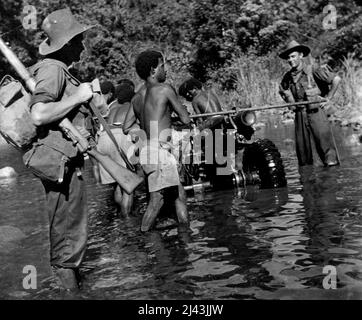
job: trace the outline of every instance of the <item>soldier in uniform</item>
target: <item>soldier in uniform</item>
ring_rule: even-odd
[[[36,80],[36,87],[30,104],[32,119],[42,133],[38,140],[50,142],[56,141],[57,147],[73,155],[65,165],[63,182],[59,183],[44,179],[40,179],[45,190],[47,210],[50,228],[50,261],[53,271],[63,288],[71,291],[79,289],[79,267],[85,254],[88,232],[88,220],[86,202],[85,184],[79,170],[84,166],[84,157],[73,144],[61,131],[58,124],[65,116],[85,135],[86,131],[86,120],[90,114],[84,104],[94,97],[90,83],[80,83],[68,73],[68,68],[75,62],[79,61],[83,49],[83,33],[92,27],[80,24],[74,17],[69,9],[62,9],[53,12],[46,17],[42,24],[42,28],[48,38],[39,45],[39,53],[45,58],[30,68]],[[59,164],[48,163],[56,168]]]
[[[318,66],[313,64],[307,65],[303,59],[308,56],[310,52],[310,48],[293,40],[288,44],[286,49],[279,55],[282,59],[287,60],[291,68],[283,77],[280,86],[280,94],[286,102],[313,101],[323,98],[328,101],[318,104],[309,104],[304,106],[291,108],[295,113],[295,132],[296,150],[298,161],[300,166],[313,164],[311,137],[313,137],[318,155],[325,166],[331,166],[338,165],[339,161],[336,146],[329,122],[325,113],[324,108],[330,106],[330,101],[333,97],[341,80],[339,76],[332,72],[330,68],[326,65]]]

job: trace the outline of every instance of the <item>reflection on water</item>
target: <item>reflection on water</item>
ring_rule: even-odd
[[[191,218],[191,231],[180,233],[174,225],[143,234],[139,230],[141,218],[146,206],[146,197],[142,191],[138,191],[135,214],[128,219],[120,218],[112,201],[112,190],[108,186],[96,186],[87,166],[90,224],[90,235],[85,262],[83,267],[84,287],[78,298],[111,299],[213,299],[339,299],[362,298],[362,200],[360,196],[362,189],[362,146],[343,142],[350,132],[336,128],[336,137],[342,159],[342,166],[329,168],[319,166],[298,168],[294,150],[293,127],[273,124],[256,132],[259,137],[268,136],[276,143],[283,156],[289,187],[277,190],[260,190],[254,186],[243,190],[231,190],[196,194],[187,200]],[[43,197],[41,184],[23,167],[18,153],[5,146],[0,146],[0,166],[13,166],[19,175],[16,179],[0,181],[0,246],[0,297],[8,299],[62,299],[48,265],[48,235],[47,218],[43,211]],[[37,267],[39,281],[37,290],[29,291],[22,289],[23,275],[22,270],[25,265],[33,265]],[[337,266],[338,290],[324,290],[322,285],[324,276],[323,269],[327,265]]]

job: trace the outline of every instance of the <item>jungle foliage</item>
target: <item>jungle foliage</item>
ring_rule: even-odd
[[[32,65],[38,58],[37,47],[44,38],[40,25],[45,16],[54,10],[68,6],[84,23],[98,25],[89,36],[87,43],[88,54],[79,67],[81,79],[88,80],[96,76],[116,80],[123,77],[130,77],[137,79],[133,68],[135,56],[144,48],[158,48],[166,54],[170,66],[169,79],[177,83],[185,76],[191,74],[203,81],[217,82],[224,90],[235,89],[239,77],[234,67],[236,62],[240,65],[250,60],[267,62],[267,67],[275,67],[273,58],[289,39],[293,38],[312,47],[314,55],[323,59],[334,67],[341,64],[341,57],[351,55],[357,60],[362,60],[362,7],[358,1],[296,0],[281,1],[271,0],[142,0],[90,0],[86,1],[74,0],[0,0],[0,33],[3,39],[7,41],[26,65]],[[325,7],[331,3],[336,7],[337,19],[336,29],[326,31],[322,24],[329,14]],[[27,5],[35,6],[36,10],[36,29],[25,29],[23,24],[29,20],[31,13],[25,10]],[[11,67],[1,58],[0,75],[11,72]]]

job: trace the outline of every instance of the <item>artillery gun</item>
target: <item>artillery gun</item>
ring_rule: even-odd
[[[280,152],[274,143],[268,139],[254,139],[255,130],[253,126],[256,122],[256,115],[254,111],[282,108],[298,105],[313,104],[323,102],[319,101],[305,101],[253,108],[247,108],[193,115],[189,116],[192,118],[203,118],[212,119],[211,124],[209,128],[214,135],[218,130],[222,129],[223,139],[223,156],[232,157],[235,165],[230,167],[229,174],[218,174],[219,170],[227,168],[225,163],[220,164],[217,160],[217,152],[214,152],[214,158],[212,162],[206,160],[207,147],[206,143],[201,144],[201,152],[195,152],[195,137],[190,139],[191,146],[189,151],[187,163],[182,164],[181,177],[185,190],[190,191],[208,188],[217,189],[244,188],[248,185],[259,185],[261,189],[282,188],[287,186],[287,181],[283,161]],[[226,154],[228,135],[234,142],[235,152]],[[220,141],[214,136],[212,150],[217,150],[217,145]]]

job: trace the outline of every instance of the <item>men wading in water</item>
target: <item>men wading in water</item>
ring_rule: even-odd
[[[291,68],[284,76],[280,85],[280,94],[286,102],[310,101],[317,100],[321,97],[328,99],[328,103],[312,104],[300,107],[293,107],[292,110],[295,111],[295,131],[296,151],[299,165],[313,165],[311,135],[314,139],[316,149],[321,160],[325,166],[333,166],[339,164],[337,154],[336,146],[328,119],[323,109],[329,104],[329,100],[332,99],[338,87],[341,78],[336,75],[326,66],[307,65],[302,59],[310,54],[310,47],[302,45],[293,40],[288,45],[286,49],[279,56],[283,59],[287,60]]]
[[[116,100],[114,100],[115,90],[115,88],[113,84],[109,81],[105,81],[101,83],[100,82],[100,87],[103,97],[104,100],[103,109],[99,111],[104,118],[108,118],[110,111],[110,109],[112,105]],[[100,165],[96,160],[91,157],[89,159],[91,163],[92,167],[93,175],[97,183],[97,184],[101,183]],[[94,122],[98,124],[92,129],[99,131],[101,131],[102,127],[97,118],[97,117],[93,116]],[[96,136],[98,132],[96,132],[92,135]]]
[[[134,95],[134,87],[133,83],[130,84],[126,82],[118,86],[116,99],[110,105],[109,113],[107,117],[107,121],[118,144],[118,146],[128,154],[128,152],[133,144],[123,132],[122,128],[126,114],[130,106],[130,102]],[[133,200],[133,193],[129,194],[122,189],[103,167],[102,165],[99,165],[100,169],[101,184],[113,184],[114,188],[114,199],[117,204],[118,205],[123,216],[128,216],[132,210]],[[112,142],[106,131],[104,129],[99,132],[97,150],[104,154],[108,155],[119,164],[125,167],[126,165],[115,146]],[[131,129],[140,128],[136,125],[133,125]]]
[[[55,143],[58,149],[62,149],[70,158],[64,169],[64,181],[60,183],[45,179],[41,180],[45,189],[50,228],[50,262],[54,272],[64,288],[68,290],[78,290],[78,269],[82,261],[86,248],[88,228],[85,187],[83,179],[79,174],[84,164],[83,156],[69,139],[65,138],[58,126],[59,121],[67,116],[71,122],[85,133],[86,118],[90,116],[88,109],[83,104],[90,100],[93,95],[90,83],[77,84],[65,70],[74,62],[79,61],[83,49],[83,32],[91,28],[80,24],[76,21],[69,9],[62,9],[52,13],[43,21],[42,28],[49,37],[39,45],[39,53],[46,58],[33,66],[31,70],[36,80],[36,87],[30,104],[32,119],[41,132],[38,139],[47,143]],[[58,170],[59,163],[52,163],[52,159],[49,159],[49,166],[54,166],[54,171]],[[47,158],[47,154],[44,154],[44,162]]]
[[[126,135],[137,118],[139,120],[141,129],[145,131],[147,141],[145,141],[140,153],[140,162],[147,177],[149,195],[150,197],[147,209],[142,220],[141,231],[148,231],[153,225],[162,207],[166,203],[174,203],[178,220],[181,225],[188,226],[188,214],[186,204],[186,195],[183,187],[180,182],[178,170],[178,165],[176,159],[172,153],[171,128],[171,112],[175,111],[183,124],[189,124],[190,120],[187,112],[178,99],[177,95],[170,85],[164,83],[166,79],[165,64],[164,59],[161,53],[156,51],[145,51],[138,56],[135,64],[137,73],[145,82],[132,100],[132,105],[126,116],[124,128],[124,132]]]

